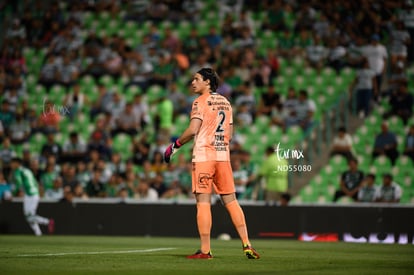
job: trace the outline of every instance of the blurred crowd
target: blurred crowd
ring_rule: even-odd
[[[389,95],[392,99],[399,96],[400,91],[408,88],[407,68],[414,58],[414,8],[411,1],[376,1],[370,0],[334,2],[330,1],[255,1],[247,0],[197,1],[181,0],[159,1],[132,0],[58,1],[49,2],[29,0],[20,5],[8,0],[1,8],[12,6],[14,14],[5,31],[0,54],[0,91],[2,99],[0,113],[0,157],[3,172],[2,185],[8,184],[9,169],[8,165],[12,157],[19,154],[38,180],[44,197],[70,200],[74,197],[113,197],[149,199],[191,197],[191,169],[188,164],[188,157],[182,156],[172,164],[163,164],[162,153],[173,137],[174,123],[181,117],[188,115],[193,97],[187,89],[193,73],[202,67],[214,67],[222,79],[218,91],[232,101],[235,112],[235,123],[240,127],[251,126],[259,115],[270,117],[270,123],[285,129],[297,124],[306,131],[312,128],[316,106],[306,90],[288,87],[288,91],[281,91],[276,80],[284,68],[298,58],[304,60],[304,65],[318,72],[329,66],[339,74],[346,66],[361,71],[365,68],[370,72],[360,74],[373,82],[373,98]],[[249,158],[249,152],[238,144],[232,144],[235,171],[242,179],[236,183],[241,197],[248,186],[254,185],[258,169]],[[118,135],[129,135],[131,158],[125,159],[114,147],[114,141]],[[123,26],[110,33],[110,23],[103,29],[87,25],[90,14],[97,18],[106,13],[108,21]],[[34,51],[34,57],[43,56],[38,72],[32,72],[24,53],[28,48]],[[87,123],[82,130],[70,131],[61,128],[64,120],[78,121],[86,116]],[[30,99],[40,85],[47,94],[41,107],[30,106]],[[39,151],[33,151],[29,145],[39,134],[46,138]],[[357,109],[368,116],[367,97],[359,96]],[[64,95],[58,103],[48,98],[58,85]],[[393,100],[391,111],[408,120],[412,113],[400,114]],[[355,89],[366,89],[364,81],[357,77]],[[129,23],[138,26],[132,34],[125,32]],[[88,86],[83,80],[90,76],[96,85]],[[36,85],[29,86],[28,76],[36,77]],[[23,148],[21,152],[14,150],[19,144]],[[386,74],[391,82],[383,84]],[[63,132],[63,141],[55,140]],[[19,190],[12,190],[16,196]]]

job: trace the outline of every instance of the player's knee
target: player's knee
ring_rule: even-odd
[[[232,194],[222,194],[221,196],[222,202],[223,200],[224,205],[228,205],[227,204],[232,202],[236,200],[236,196],[235,193],[230,193]]]
[[[34,223],[36,222],[36,218],[35,215],[31,214],[26,214],[25,217],[27,222],[30,223]]]

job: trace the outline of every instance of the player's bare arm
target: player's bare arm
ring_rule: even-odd
[[[203,121],[197,118],[192,118],[189,125],[186,129],[178,139],[181,145],[182,145],[192,140],[194,137],[198,132],[201,126],[202,122]]]

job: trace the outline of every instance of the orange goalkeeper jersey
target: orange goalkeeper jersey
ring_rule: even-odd
[[[207,93],[201,95],[193,101],[191,115],[191,119],[199,119],[203,121],[200,128],[194,139],[193,157],[193,162],[216,161],[230,161],[229,143],[231,138],[231,129],[233,122],[233,115],[231,105],[227,99],[221,95],[216,93]]]

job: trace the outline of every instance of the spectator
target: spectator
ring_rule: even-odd
[[[287,95],[284,101],[283,102],[283,106],[287,113],[291,114],[291,113],[296,111],[296,108],[298,104],[298,99],[297,94],[294,88],[293,87],[289,87],[288,90]]]
[[[156,101],[157,105],[157,112],[154,120],[155,122],[155,130],[158,134],[158,138],[162,138],[161,141],[165,142],[169,142],[171,133],[171,129],[173,125],[173,117],[174,107],[172,102],[167,96],[165,91],[162,91],[160,95],[158,100]]]
[[[254,80],[255,85],[258,87],[263,87],[271,85],[272,81],[272,77],[274,76],[274,71],[273,73],[272,68],[268,62],[265,57],[260,57],[258,61],[258,65],[252,69],[252,76]]]
[[[167,166],[166,170],[162,171],[162,175],[167,188],[170,189],[175,189],[179,184],[178,185],[179,179],[179,171],[173,163],[168,163]]]
[[[144,92],[146,91],[149,85],[148,81],[152,76],[154,68],[150,61],[144,59],[140,52],[132,52],[128,53],[129,58],[126,61],[124,66],[125,74],[129,77],[130,81],[126,86],[127,88],[133,85],[137,85]]]
[[[186,114],[187,102],[186,95],[183,91],[178,90],[177,85],[175,82],[171,82],[168,86],[167,96],[168,98],[172,103],[174,107],[174,118],[181,114]]]
[[[122,180],[122,176],[115,172],[115,173],[112,174],[109,180],[106,184],[106,196],[112,198],[117,197],[121,188],[123,188],[123,182],[117,178],[121,178]]]
[[[391,29],[390,36],[390,45],[391,65],[395,64],[399,61],[407,62],[408,51],[408,47],[411,46],[412,40],[409,33],[405,28],[404,22],[398,19],[394,24],[394,28]]]
[[[364,173],[358,169],[358,161],[355,159],[348,159],[348,165],[349,169],[342,173],[340,181],[340,189],[336,191],[334,197],[333,201],[335,202],[339,199],[344,196],[351,198],[355,201],[358,199],[358,193],[361,188],[361,184],[364,177]]]
[[[140,128],[144,128],[149,122],[150,118],[149,113],[149,107],[147,103],[144,99],[142,94],[139,93],[134,96],[134,98],[132,102],[134,115],[135,116],[139,119],[139,126]]]
[[[108,112],[111,113],[112,117],[115,118],[124,110],[126,103],[125,99],[118,91],[114,91],[112,95],[112,97],[107,107],[108,108]]]
[[[62,169],[62,173],[63,186],[70,186],[72,191],[73,191],[75,186],[78,184],[76,172],[76,168],[74,165],[70,164],[67,164],[65,165],[66,169]]]
[[[134,198],[136,198],[145,201],[149,201],[154,202],[158,200],[158,194],[156,190],[154,188],[150,187],[150,185],[147,180],[141,179],[138,184],[138,185],[135,190]]]
[[[0,143],[2,143],[5,136],[5,133],[3,125],[0,119]]]
[[[362,186],[358,193],[358,201],[361,202],[376,202],[379,198],[379,189],[375,184],[375,178],[376,178],[375,174],[368,174],[363,181],[361,185],[363,185]]]
[[[17,107],[19,103],[19,96],[16,88],[12,87],[4,93],[3,98],[3,100],[5,100],[9,103],[9,107],[12,112],[16,112]]]
[[[291,199],[291,195],[288,193],[283,193],[281,196],[280,200],[278,204],[278,205],[283,207],[288,206]]]
[[[48,164],[43,171],[40,176],[40,190],[44,195],[47,190],[52,190],[54,186],[54,183],[55,179],[59,177],[59,172],[55,170],[55,165],[51,164]]]
[[[272,109],[276,107],[279,102],[280,104],[280,97],[279,93],[277,93],[274,86],[270,85],[266,87],[266,91],[262,93],[261,92],[260,98],[259,105],[257,109],[257,114],[260,115],[260,114],[269,116],[272,112]]]
[[[60,158],[62,153],[62,148],[60,144],[55,141],[55,135],[53,134],[48,134],[47,137],[47,142],[42,146],[41,151],[41,156],[46,159],[51,155],[52,155],[56,158],[57,162],[60,162]]]
[[[339,126],[337,135],[334,139],[332,143],[331,151],[330,155],[331,157],[335,155],[341,155],[349,159],[353,158],[352,147],[353,141],[352,143],[352,138],[347,132],[345,127],[340,127]]]
[[[166,27],[164,30],[164,35],[162,40],[161,43],[162,48],[166,49],[169,53],[175,52],[175,51],[178,47],[180,42],[178,38],[176,36],[172,31],[170,27]]]
[[[40,179],[41,174],[43,173],[43,169],[40,167],[40,163],[38,158],[36,157],[34,158],[32,158],[28,167],[32,172],[35,178],[39,181]]]
[[[160,147],[160,151],[155,151],[152,158],[151,165],[151,169],[156,173],[162,173],[167,170],[167,166],[164,160],[163,154],[161,152],[162,147],[161,149]]]
[[[282,194],[288,190],[288,173],[284,166],[288,165],[288,161],[285,159],[280,157],[275,151],[273,147],[268,147],[266,150],[266,157],[264,161],[258,171],[259,183],[262,178],[264,181],[265,198],[266,202],[272,202],[274,203],[280,200]],[[277,171],[277,167],[281,167],[281,169]]]
[[[410,34],[411,39],[413,39],[414,37],[414,19],[413,21],[414,15],[413,17],[414,13],[413,5],[412,1],[405,1],[407,2],[403,3],[401,8],[398,12],[398,19],[399,19],[404,22],[404,25],[406,29]],[[407,48],[408,52],[408,61],[411,62],[414,60],[414,51],[413,47],[409,47]]]
[[[249,109],[249,105],[247,102],[243,102],[242,104],[238,106],[236,113],[235,119],[236,121],[236,125],[240,126],[241,127],[247,127],[253,124],[253,116]]]
[[[339,75],[342,69],[346,64],[346,58],[345,60],[346,54],[346,49],[344,46],[340,45],[338,40],[337,38],[333,38],[329,40],[329,51],[327,59],[327,65],[335,69],[336,73]]]
[[[105,159],[109,159],[111,154],[112,154],[112,148],[111,146],[112,142],[109,131],[108,130],[103,119],[104,118],[99,118],[96,122],[95,128],[93,132],[91,133],[88,144],[87,151],[90,152],[94,150],[95,150]]]
[[[378,94],[379,89],[375,80],[375,71],[370,68],[368,60],[364,58],[361,68],[357,70],[355,78],[349,89],[350,97],[353,93],[354,89],[356,94],[355,100],[356,104],[356,110],[360,115],[360,117],[365,117],[369,115],[371,110],[371,101],[374,96]]]
[[[388,77],[388,82],[387,89],[380,95],[386,96],[390,96],[395,92],[397,92],[401,84],[402,85],[407,85],[408,81],[408,78],[405,66],[403,62],[402,61],[398,61],[394,66],[391,66],[391,72],[389,76]]]
[[[154,68],[153,74],[152,74],[150,79],[149,80],[149,85],[158,85],[165,89],[166,89],[168,85],[173,79],[173,73],[174,69],[173,60],[170,53],[166,52],[164,52],[159,54],[159,58],[158,63]]]
[[[77,83],[73,85],[73,87],[72,92],[70,92],[65,96],[64,101],[63,103],[66,108],[68,108],[67,113],[71,120],[72,120],[77,117],[78,113],[82,113],[84,106],[88,106],[89,104],[87,96],[81,91],[81,85]]]
[[[414,102],[414,98],[412,94],[408,92],[407,84],[399,86],[398,90],[393,93],[390,97],[389,101],[391,109],[383,115],[385,119],[387,119],[392,116],[397,116],[403,120],[404,125],[407,125],[409,119],[412,117],[413,113]]]
[[[266,15],[265,20],[262,25],[262,28],[266,30],[279,31],[284,30],[287,28],[285,20],[285,12],[283,8],[283,3],[280,1],[270,1],[265,3],[265,8],[267,16]]]
[[[9,125],[13,122],[15,114],[11,111],[9,102],[6,100],[2,100],[1,108],[0,113],[0,120],[3,126],[5,131],[7,131],[9,127]]]
[[[38,125],[39,129],[43,134],[47,135],[51,134],[55,134],[59,132],[59,124],[62,118],[58,111],[57,112],[55,105],[50,101],[45,99],[42,112],[39,118],[38,119]]]
[[[76,167],[76,181],[84,188],[86,187],[88,180],[89,182],[91,178],[91,174],[89,170],[87,170],[86,160],[81,160],[77,162]]]
[[[297,104],[295,108],[295,113],[298,120],[299,124],[304,130],[309,130],[311,126],[312,127],[314,120],[314,114],[316,110],[316,106],[315,102],[311,99],[308,98],[308,94],[306,90],[301,90],[300,92],[299,90],[299,95]]]
[[[67,186],[63,188],[63,198],[58,202],[65,203],[72,203],[73,201],[74,195],[69,186]]]
[[[378,34],[374,34],[371,38],[371,43],[364,48],[363,53],[364,57],[368,60],[369,68],[375,72],[375,85],[376,89],[381,90],[382,84],[382,78],[385,73],[386,69],[386,63],[388,58],[388,54],[387,50],[384,45],[380,44],[380,38]]]
[[[67,52],[63,57],[63,61],[62,65],[58,68],[58,74],[57,76],[59,83],[67,88],[70,88],[77,80],[79,76],[79,70],[72,62],[69,54]]]
[[[0,173],[0,203],[4,202],[5,201],[11,201],[12,199],[12,192],[10,184],[8,182],[4,176],[4,175],[1,171]]]
[[[28,141],[29,138],[31,133],[31,129],[29,123],[25,120],[24,119],[22,114],[20,111],[16,112],[15,120],[13,121],[9,127],[8,132],[8,136],[9,136],[12,143],[13,144],[17,145],[22,144]]]
[[[411,158],[414,163],[414,125],[411,125],[405,138],[404,151],[404,155],[405,155]]]
[[[127,194],[128,198],[130,198],[134,197],[134,191],[138,185],[138,180],[136,174],[132,171],[128,172],[127,171],[125,178],[125,189],[127,190]]]
[[[249,82],[244,82],[239,88],[240,94],[235,98],[234,103],[235,107],[238,108],[242,105],[247,105],[248,109],[248,111],[253,117],[256,113],[256,100],[253,91]]]
[[[277,50],[279,55],[284,58],[286,58],[290,63],[292,58],[296,56],[296,52],[293,49],[295,48],[296,44],[294,35],[290,30],[286,28],[280,38],[278,42],[278,46]]]
[[[98,96],[96,101],[92,103],[90,114],[91,120],[94,120],[95,116],[99,114],[112,111],[111,110],[111,104],[113,96],[111,92],[106,88],[104,84],[99,84],[98,82],[97,86],[98,90]]]
[[[151,188],[155,189],[157,193],[159,198],[163,197],[164,194],[167,190],[167,188],[164,182],[164,181],[163,177],[161,173],[156,173],[155,177],[152,181],[150,187],[151,185]]]
[[[380,188],[379,189],[379,196],[378,201],[381,202],[393,203],[397,203],[399,202],[402,195],[402,190],[400,186],[394,181],[393,180],[393,176],[390,174],[384,174],[383,177],[383,182]]]
[[[328,49],[324,46],[322,41],[320,37],[318,35],[314,35],[314,42],[313,44],[306,47],[306,60],[309,66],[316,69],[319,73],[321,71],[326,62],[328,54]]]
[[[134,138],[132,147],[133,155],[133,160],[134,164],[142,166],[144,162],[149,160],[149,154],[151,145],[150,144],[148,139],[148,135],[144,132],[140,137],[139,139],[135,139]]]
[[[55,55],[51,54],[51,55],[47,56],[46,62],[42,67],[40,71],[40,73],[38,83],[42,85],[46,88],[48,92],[52,86],[58,83],[58,73],[57,69],[58,69]]]
[[[6,178],[8,178],[10,170],[10,164],[12,159],[17,155],[11,144],[10,138],[6,136],[3,140],[2,145],[0,149],[0,160],[2,164],[3,174],[4,174]]]
[[[270,116],[271,120],[271,124],[274,125],[281,127],[284,131],[286,130],[286,126],[288,126],[288,127],[297,123],[296,121],[291,121],[293,122],[288,121],[289,115],[284,108],[284,105],[281,103],[277,103],[275,107],[273,108]]]
[[[106,193],[105,192],[105,186],[103,182],[101,180],[102,173],[99,169],[95,169],[92,174],[92,176],[91,180],[87,183],[86,190],[88,197],[105,197]]]
[[[209,29],[208,33],[205,37],[209,47],[212,49],[216,48],[216,47],[220,46],[222,38],[220,34],[219,35],[215,26],[211,26]]]
[[[110,162],[108,162],[108,168],[111,172],[112,176],[114,174],[117,174],[125,176],[126,174],[126,164],[122,159],[121,154],[117,152],[116,152],[112,154]]]
[[[63,146],[62,151],[62,162],[68,162],[74,164],[86,158],[87,148],[85,141],[80,137],[79,136],[77,132],[71,132],[69,135],[69,140],[66,141]]]
[[[246,192],[246,186],[248,182],[248,171],[242,167],[242,164],[240,159],[238,158],[234,158],[232,162],[233,174],[236,192],[236,197],[239,198]]]
[[[118,134],[123,133],[130,135],[132,137],[136,135],[140,129],[141,125],[141,121],[140,118],[135,115],[133,111],[133,105],[131,102],[127,102],[125,106],[124,110],[119,113],[115,118],[115,128],[111,131],[111,135],[114,136]]]
[[[74,199],[75,198],[83,200],[87,200],[89,198],[87,194],[85,193],[83,185],[79,183],[78,183],[74,186],[72,194],[73,194]]]
[[[372,155],[373,159],[381,155],[384,155],[388,157],[391,161],[392,165],[394,165],[397,158],[398,158],[399,152],[397,151],[397,147],[398,143],[396,135],[393,132],[389,131],[389,127],[387,122],[384,121],[381,125],[381,133],[380,133],[376,136],[373,150]]]
[[[56,177],[53,181],[53,187],[49,189],[46,189],[44,194],[44,198],[56,200],[60,200],[62,199],[64,195],[63,190],[63,182],[61,177]]]

